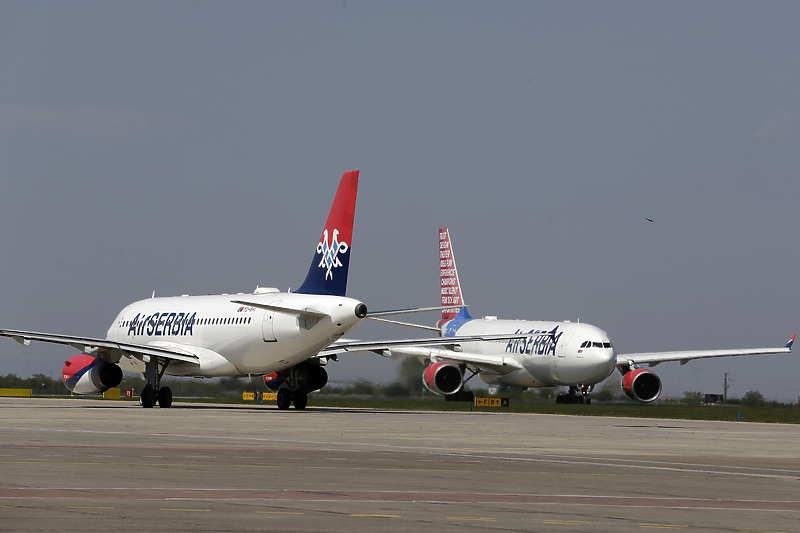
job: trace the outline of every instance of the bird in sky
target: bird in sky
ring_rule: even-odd
[[[655,222],[652,220],[654,219],[646,218],[646,220],[652,223],[653,222]]]

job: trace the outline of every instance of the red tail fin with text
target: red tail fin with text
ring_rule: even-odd
[[[451,242],[448,228],[439,228],[439,234],[440,285],[441,289],[441,306],[447,306],[462,305],[464,304]],[[442,323],[451,320],[459,314],[459,309],[442,310]]]

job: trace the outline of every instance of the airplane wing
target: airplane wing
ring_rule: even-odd
[[[465,364],[473,371],[479,371],[484,370],[499,374],[506,374],[512,371],[525,368],[514,357],[501,355],[487,355],[436,348],[428,348],[420,346],[408,346],[404,347],[376,350],[370,350],[385,357],[410,356],[435,360],[443,360]]]
[[[412,323],[404,322],[382,318],[378,318],[392,315],[445,310],[458,310],[468,306],[463,305],[459,306],[444,306],[434,307],[412,308],[392,310],[373,312],[369,312],[365,318],[370,320],[430,331],[439,332],[439,328]]]
[[[466,364],[474,373],[483,370],[498,374],[504,374],[523,368],[515,358],[506,356],[496,356],[476,354],[448,349],[436,348],[430,348],[426,346],[444,344],[442,337],[432,339],[425,339],[379,342],[341,342],[335,343],[320,353],[320,357],[333,356],[344,351],[353,352],[373,352],[385,357],[411,356],[436,360],[444,360]],[[471,342],[479,340],[507,340],[511,338],[520,338],[522,335],[480,335],[469,337],[449,337],[445,339],[454,339],[465,342]]]
[[[360,341],[340,340],[323,349],[319,352],[318,357],[326,357],[348,352],[363,352],[370,351],[385,355],[381,352],[389,352],[389,357],[393,353],[407,355],[404,351],[413,347],[439,345],[450,346],[460,350],[460,344],[465,342],[488,341],[500,341],[528,337],[527,332],[517,334],[483,334],[468,336],[439,337],[423,339],[407,339],[384,341]],[[463,353],[450,350],[438,350],[449,353]]]
[[[439,332],[441,330],[439,328],[398,321],[381,318],[372,317],[368,315],[366,318],[371,320],[376,321],[398,325],[431,331]]]
[[[457,306],[445,306],[431,307],[409,308],[393,310],[389,310],[374,312],[369,312],[367,318],[371,318],[379,316],[387,316],[401,314],[405,314],[423,312],[445,310],[459,310],[462,308],[469,307],[466,305],[461,305]]]
[[[792,336],[788,343],[783,348],[734,349],[710,350],[667,352],[653,352],[643,353],[621,354],[617,354],[617,367],[629,367],[637,365],[646,364],[653,367],[663,362],[679,361],[683,365],[694,359],[707,358],[739,356],[765,355],[785,353],[790,353],[792,345],[796,336]]]
[[[151,346],[111,341],[103,339],[80,337],[75,337],[63,335],[13,330],[0,330],[0,336],[10,337],[19,343],[26,346],[32,341],[39,341],[70,346],[79,351],[93,356],[110,363],[117,363],[124,356],[129,356],[143,361],[143,356],[154,357],[191,363],[199,364],[199,358],[191,354],[162,347]]]

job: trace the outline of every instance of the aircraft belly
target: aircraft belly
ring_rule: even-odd
[[[521,361],[527,372],[532,378],[541,384],[540,386],[550,386],[557,385],[558,381],[555,375],[554,368],[554,357],[550,355],[525,356]]]
[[[540,380],[533,376],[526,370],[515,370],[507,374],[502,375],[498,374],[483,372],[479,375],[480,379],[486,383],[492,385],[501,385],[530,388],[543,387],[549,386],[549,384]]]
[[[556,376],[560,383],[566,385],[573,385],[584,384],[591,385],[599,383],[607,378],[614,371],[614,366],[609,364],[605,365],[597,365],[587,364],[583,361],[579,362],[572,361],[566,362],[562,359],[559,363]]]
[[[278,334],[276,342],[265,342],[259,338],[258,342],[251,342],[234,346],[229,344],[224,347],[220,353],[226,356],[238,370],[240,374],[264,374],[285,369],[316,355],[320,350],[329,344],[327,338],[319,341],[315,344],[310,346],[308,340],[294,336],[286,338]]]
[[[218,353],[235,367],[238,374],[260,373],[270,362],[275,359],[275,353],[276,343],[266,343],[259,337],[255,342],[252,338],[234,337],[213,345],[212,349]]]

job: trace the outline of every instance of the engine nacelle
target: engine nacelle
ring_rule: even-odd
[[[79,354],[65,361],[62,371],[62,381],[70,391],[79,394],[88,394],[101,393],[120,384],[123,377],[123,372],[117,364],[108,363],[87,354]]]
[[[655,401],[660,395],[662,388],[662,383],[659,377],[653,371],[646,369],[636,369],[630,371],[623,375],[622,384],[622,388],[625,394],[630,398],[636,401],[644,403],[649,403]]]
[[[307,392],[315,391],[324,387],[327,383],[328,379],[328,375],[325,369],[321,366],[313,364],[300,364],[295,369],[295,378],[297,387]]]
[[[263,377],[265,385],[267,389],[276,394],[279,388],[280,390],[281,385],[286,382],[286,377],[283,372],[274,372]]]
[[[430,391],[436,394],[443,395],[448,395],[457,392],[461,387],[463,383],[463,375],[458,365],[450,362],[442,361],[430,365],[425,368],[423,375],[423,385]]]
[[[295,377],[295,387],[308,393],[322,388],[327,384],[328,378],[326,370],[318,365],[306,363],[302,363],[294,367]],[[274,372],[263,377],[265,385],[271,392],[277,392],[285,384],[290,386],[291,380],[291,369],[285,369],[285,370]]]

